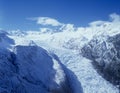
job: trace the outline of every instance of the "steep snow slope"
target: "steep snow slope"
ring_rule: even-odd
[[[19,72],[18,72],[22,79],[23,79],[23,83],[25,87],[27,93],[50,93],[79,93],[74,91],[74,87],[71,87],[71,83],[70,82],[69,77],[60,64],[57,59],[56,59],[49,54],[43,49],[39,47],[35,46],[17,46],[16,48],[15,46],[14,52],[16,55],[16,64],[18,64],[18,68]],[[82,93],[82,90],[80,86],[78,87],[80,88],[79,92]]]
[[[12,40],[12,39],[8,37],[8,33],[6,32],[1,30],[0,33],[0,48],[8,48],[12,47],[10,46],[14,44],[14,40]]]
[[[0,48],[0,93],[84,93],[82,92],[82,88],[81,86],[75,75],[62,64],[61,63],[59,59],[56,55],[52,53],[53,54],[48,53],[45,49],[42,48],[32,44],[32,46],[25,46],[21,45],[13,46],[13,49],[8,49],[5,47]],[[9,39],[11,40],[13,39],[11,39],[5,35],[7,37],[5,38],[1,37],[2,39],[7,40],[8,40],[7,43],[9,43]],[[74,84],[73,82],[74,80]],[[74,86],[75,85],[77,86]]]

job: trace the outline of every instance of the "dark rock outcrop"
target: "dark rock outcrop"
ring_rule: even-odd
[[[120,86],[120,34],[112,36],[100,35],[102,36],[95,36],[88,44],[83,47],[81,51],[83,56],[93,61],[93,65],[102,76],[113,84],[118,86],[119,88]]]

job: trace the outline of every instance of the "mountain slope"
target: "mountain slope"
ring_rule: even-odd
[[[0,93],[83,93],[82,90],[82,88],[80,84],[75,75],[62,64],[57,56],[54,54],[49,53],[44,49],[35,45],[31,44],[27,46],[19,45],[11,46],[13,48],[1,47],[0,48]],[[7,42],[7,47],[11,45],[11,41],[15,41],[11,39],[5,34],[0,36],[3,46],[5,46]],[[74,80],[74,85],[72,84]]]
[[[0,48],[10,48],[12,44],[13,46],[14,44],[14,40],[8,37],[9,34],[5,31],[0,30]]]
[[[89,35],[92,35],[89,37],[87,37],[91,32],[88,31],[88,33],[84,35],[83,33],[78,31],[79,32],[73,32],[67,33],[69,32],[65,32],[51,33],[53,34],[48,33],[32,32],[27,32],[27,35],[25,36],[21,39],[21,37],[12,36],[11,39],[12,37],[15,41],[16,45],[25,45],[27,46],[31,44],[31,42],[35,43],[39,46],[40,46],[53,53],[57,54],[57,55],[61,61],[65,66],[71,70],[72,70],[79,80],[79,83],[80,81],[83,88],[84,93],[89,93],[91,90],[91,93],[119,93],[119,91],[117,88],[107,81],[101,76],[97,72],[94,68],[91,61],[83,57],[82,56],[81,48],[88,44],[94,37],[95,36],[99,38],[98,36],[100,35],[102,40],[102,35],[106,35],[110,33],[104,33],[102,30],[102,32],[97,34],[97,32]],[[115,32],[113,30],[113,34],[109,34],[112,36],[115,34],[118,34],[118,32],[114,33]],[[74,82],[72,82],[73,84],[74,86]]]
[[[120,77],[119,71],[120,69],[119,65],[120,61],[120,47],[119,49],[120,41],[120,16],[113,13],[110,17],[111,21],[100,21],[100,20],[89,23],[89,26],[85,27],[76,27],[72,24],[62,24],[56,27],[47,26],[43,29],[41,26],[40,31],[7,31],[9,32],[0,31],[0,93],[83,93],[81,92],[88,93],[119,93]],[[106,81],[109,80],[110,82]],[[109,83],[112,82],[113,84]]]
[[[86,45],[82,48],[82,52],[83,56],[84,56],[92,60],[93,62],[93,64],[98,71],[104,78],[108,80],[112,83],[118,86],[116,87],[119,87],[120,85],[120,55],[119,57],[120,53],[119,51],[120,51],[119,45],[120,47],[120,34],[116,34],[118,35],[108,36],[110,35],[106,36],[97,36],[88,43],[88,45]]]

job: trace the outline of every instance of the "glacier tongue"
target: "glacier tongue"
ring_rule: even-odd
[[[82,93],[119,93],[119,90],[114,86],[107,81],[99,75],[92,65],[90,60],[89,60],[84,57],[83,57],[79,54],[74,51],[68,50],[69,49],[64,49],[54,48],[53,50],[58,56],[65,66],[73,72],[74,72],[74,73],[77,77],[79,81],[80,81],[84,92]],[[75,81],[71,81],[74,83],[71,84],[77,85],[74,82]],[[78,90],[77,88],[76,90]]]

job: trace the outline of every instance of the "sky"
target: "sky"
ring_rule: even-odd
[[[40,17],[51,18],[58,20],[61,23],[66,23],[64,24],[70,23],[75,25],[76,26],[87,26],[88,24],[89,23],[96,20],[109,20],[109,15],[113,13],[120,14],[120,0],[0,0],[0,28],[6,30],[18,30],[16,29],[25,30],[39,30],[39,28],[43,26],[41,26],[39,21]],[[49,21],[55,22],[55,20],[46,20]],[[43,25],[46,26],[46,24]]]

